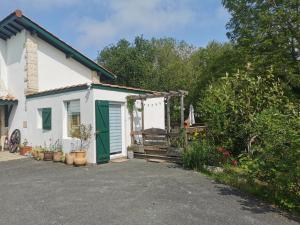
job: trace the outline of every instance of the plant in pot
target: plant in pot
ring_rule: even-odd
[[[55,142],[54,146],[53,157],[53,162],[62,162],[63,156],[62,145],[59,140],[59,139]]]
[[[74,165],[77,166],[81,166],[86,165],[87,161],[86,156],[86,152],[88,148],[90,143],[89,143],[92,136],[92,128],[91,124],[86,124],[88,125],[82,124],[80,124],[79,128],[73,133],[72,137],[76,138],[80,140],[77,150],[73,151],[74,153]]]
[[[30,154],[32,150],[32,147],[28,145],[28,143],[27,139],[24,139],[23,143],[20,145],[20,155],[24,155],[23,156]]]
[[[39,160],[44,160],[44,149],[40,146],[41,147],[36,147],[35,152],[36,150],[36,158],[34,159]]]
[[[44,147],[45,145],[44,150],[44,161],[52,161],[53,159],[54,148],[55,148],[53,144],[52,143],[52,139],[49,139],[50,143],[48,147],[45,142]]]

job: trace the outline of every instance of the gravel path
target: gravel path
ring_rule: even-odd
[[[119,163],[111,163],[103,165],[77,168],[58,163],[36,161],[29,159],[0,162],[0,225],[38,225],[42,224],[87,225],[96,225],[100,224],[115,225],[119,224],[130,225],[162,224],[167,225],[187,225],[191,224],[200,225],[288,225],[299,224],[296,218],[281,214],[272,208],[227,186],[219,184],[198,173],[181,169],[172,164],[166,164],[148,163],[142,160],[135,160]]]

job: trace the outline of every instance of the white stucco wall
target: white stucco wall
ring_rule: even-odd
[[[71,85],[87,83],[92,81],[92,71],[88,68],[71,58],[67,58],[66,54],[57,49],[41,39],[36,37],[38,44],[38,69],[39,91],[68,86]]]
[[[81,123],[86,124],[93,124],[93,115],[92,108],[93,100],[92,93],[87,90],[79,90],[81,91],[70,92],[52,95],[33,98],[27,100],[27,106],[28,120],[28,127],[24,135],[29,142],[33,146],[44,146],[45,141],[48,146],[50,143],[49,139],[52,139],[54,143],[59,138],[62,142],[64,151],[68,153],[72,149],[71,143],[76,143],[76,140],[68,137],[67,132],[67,118],[65,105],[65,101],[76,100],[80,100]],[[39,123],[39,115],[38,110],[44,108],[52,108],[52,126],[50,131],[43,130]],[[87,158],[89,162],[94,162],[94,153],[92,148],[90,147]],[[92,138],[91,142],[94,142],[94,138]]]
[[[26,79],[26,66],[25,47],[26,35],[31,35],[23,31],[5,41],[0,40],[0,76],[7,85],[9,94],[17,98],[18,102],[17,106],[14,106],[9,119],[9,134],[16,129],[20,129],[22,137],[22,143],[26,138],[32,146],[44,145],[46,141],[48,145],[50,137],[52,140],[61,139],[63,143],[64,151],[70,151],[73,140],[66,135],[66,114],[64,101],[80,99],[81,117],[81,123],[88,124],[92,124],[94,134],[95,130],[95,100],[106,100],[112,102],[121,104],[123,145],[121,156],[126,156],[126,149],[130,144],[130,117],[127,108],[127,102],[126,97],[134,94],[127,91],[117,89],[113,90],[107,90],[97,89],[76,91],[40,97],[26,99],[25,95]],[[38,38],[38,69],[39,91],[45,90],[90,82],[92,79],[92,71],[76,61],[66,58],[66,55]],[[164,111],[164,102],[163,98],[156,98],[145,101],[144,109],[145,117],[145,129],[153,127],[164,129],[165,124]],[[51,131],[44,131],[38,127],[38,108],[52,107],[52,127]],[[90,163],[96,163],[96,145],[94,136],[93,135],[87,158]],[[138,130],[139,124],[141,113],[137,111],[135,116],[136,126],[135,130]],[[117,154],[112,157],[118,157]]]
[[[0,39],[0,77],[3,87],[7,89],[8,84],[7,77],[6,55],[6,41]]]
[[[67,130],[66,111],[64,103],[66,101],[80,99],[81,123],[86,124],[91,124],[93,128],[93,137],[90,144],[87,156],[89,163],[96,163],[96,153],[95,130],[95,100],[106,100],[112,103],[121,103],[122,129],[122,153],[118,155],[112,155],[111,158],[126,156],[127,152],[127,146],[129,146],[131,141],[130,134],[130,116],[127,109],[127,102],[126,97],[133,94],[132,93],[95,89],[89,90],[82,90],[46,96],[27,99],[28,127],[23,129],[22,128],[23,138],[26,138],[32,146],[44,145],[45,141],[48,145],[50,137],[54,141],[57,139],[61,139],[63,144],[64,151],[67,152],[71,150],[71,143],[75,143],[74,139],[67,137]],[[163,97],[146,101],[145,111],[145,128],[158,127],[164,129],[164,108]],[[44,131],[38,124],[38,110],[42,108],[46,108],[49,107],[52,109],[52,129],[49,131]],[[149,106],[147,105],[149,101]]]
[[[27,120],[27,115],[25,112],[26,108],[24,91],[25,85],[26,72],[25,49],[24,44],[25,46],[25,37],[26,39],[25,31],[23,31],[14,36],[13,36],[5,42],[7,46],[6,53],[6,67],[7,73],[8,93],[18,99],[18,105],[14,107],[10,116],[9,123],[9,134],[15,129],[21,129],[23,132],[23,122]]]

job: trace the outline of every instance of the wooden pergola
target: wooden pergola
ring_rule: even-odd
[[[170,107],[170,99],[173,97],[179,97],[180,99],[180,108],[181,128],[184,128],[184,97],[189,94],[187,93],[189,92],[182,90],[178,90],[180,91],[161,92],[157,92],[149,94],[145,94],[133,95],[128,96],[127,99],[135,101],[140,100],[141,102],[141,111],[142,129],[143,132],[144,128],[144,101],[148,99],[157,98],[164,98],[166,102],[167,123],[166,125],[167,129],[167,133],[171,133],[171,128]],[[139,133],[141,132],[135,132],[133,129],[134,126],[133,121],[133,112],[130,112],[131,122],[131,135],[132,145],[134,141],[134,135]]]

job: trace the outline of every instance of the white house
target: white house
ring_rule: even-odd
[[[109,84],[115,78],[114,74],[87,57],[22,14],[19,9],[8,16],[0,22],[0,136],[10,135],[16,128],[21,131],[22,141],[26,138],[32,146],[38,146],[49,142],[50,137],[53,140],[60,139],[66,152],[72,150],[72,143],[77,142],[71,136],[71,132],[78,128],[78,124],[91,124],[93,128],[93,137],[89,146],[87,157],[89,163],[102,163],[112,158],[126,156],[126,149],[130,144],[131,140],[130,131],[131,122],[127,107],[127,95],[150,93],[152,91]],[[144,101],[145,128],[165,128],[164,108],[164,98],[156,98]],[[134,117],[136,124],[140,119],[140,114],[137,110]]]

